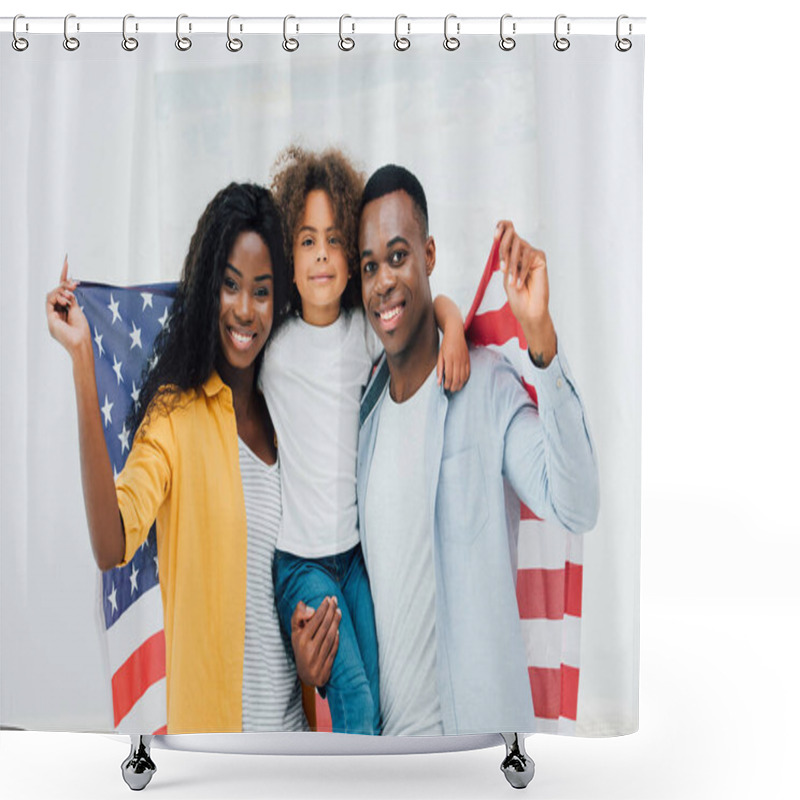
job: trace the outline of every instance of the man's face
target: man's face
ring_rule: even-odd
[[[425,324],[433,324],[433,307],[428,278],[435,264],[435,245],[432,237],[426,237],[410,196],[405,191],[397,191],[372,201],[365,206],[360,220],[359,245],[363,303],[367,317],[378,335],[389,358],[401,356],[414,346],[419,332]]]

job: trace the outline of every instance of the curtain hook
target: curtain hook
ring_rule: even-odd
[[[568,38],[559,36],[559,21],[568,17],[564,14],[560,14],[555,17],[554,26],[554,35],[555,39],[553,44],[554,48],[560,52],[563,52],[569,49],[571,43]],[[567,21],[566,32],[568,36],[570,33],[570,23]]]
[[[295,52],[299,47],[299,41],[295,38],[289,38],[287,32],[289,20],[293,20],[297,18],[292,15],[288,15],[284,18],[283,29],[283,36],[284,40],[282,44],[283,49],[288,52]],[[296,26],[296,31],[299,32],[299,25]]]
[[[512,19],[512,14],[503,14],[500,20],[500,40],[499,45],[502,50],[507,51],[513,50],[516,45],[516,41],[513,37],[505,35],[504,28],[506,19]],[[512,23],[512,33],[516,33],[515,23]]]
[[[18,35],[17,30],[17,23],[19,19],[25,19],[25,15],[18,14],[13,18],[12,31],[13,37],[12,46],[17,52],[21,52],[27,49],[29,45],[28,40]]]
[[[448,33],[448,24],[451,19],[457,19],[456,14],[449,14],[445,17],[444,24],[444,38],[443,45],[445,49],[451,52],[457,50],[460,46],[460,39],[456,36],[450,36]],[[456,22],[456,34],[460,34],[460,22]]]
[[[67,14],[64,19],[64,39],[63,46],[67,51],[76,51],[80,45],[80,41],[75,37],[68,34],[68,23],[70,19],[76,19],[76,14]],[[79,30],[79,24],[76,23],[76,29]]]
[[[231,24],[234,19],[239,19],[238,15],[232,15],[228,17],[227,24],[227,38],[226,47],[231,52],[237,52],[241,50],[243,46],[243,43],[241,39],[232,37],[231,32]],[[240,30],[241,32],[241,25]]]
[[[190,49],[192,45],[192,40],[188,37],[182,36],[180,30],[180,24],[182,19],[188,19],[188,14],[179,14],[176,19],[176,38],[175,47],[181,51],[186,51]],[[191,32],[191,23],[188,28]]]
[[[346,19],[352,19],[351,15],[345,14],[339,18],[339,39],[338,46],[343,51],[349,51],[353,49],[355,45],[354,39],[350,37],[344,37],[343,32],[343,24]],[[355,29],[355,24],[351,23],[352,28],[351,33],[354,33]]]
[[[122,25],[122,40],[121,45],[124,50],[131,52],[137,49],[139,44],[136,38],[128,36],[127,31],[127,23],[129,19],[134,19],[134,15],[130,14],[126,14],[123,18]]]
[[[399,36],[399,21],[402,19],[407,19],[407,15],[401,14],[396,17],[394,29],[395,35],[394,47],[399,51],[404,51],[409,49],[411,45],[410,39]],[[408,33],[410,33],[410,24],[407,22]]]
[[[616,25],[616,37],[615,48],[621,52],[626,52],[631,49],[632,43],[630,39],[626,38],[621,38],[620,32],[621,26],[620,24],[623,19],[629,19],[628,15],[621,15],[617,18]],[[632,32],[632,26],[629,22],[628,27],[629,36]]]

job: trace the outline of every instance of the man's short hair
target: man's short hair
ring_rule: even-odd
[[[428,236],[428,213],[426,197],[422,185],[415,175],[405,168],[394,164],[387,164],[374,172],[367,182],[362,196],[361,211],[370,202],[397,191],[404,191],[409,195],[424,237]]]

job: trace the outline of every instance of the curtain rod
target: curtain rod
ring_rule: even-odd
[[[235,34],[283,34],[287,31],[293,35],[320,34],[386,34],[393,35],[397,32],[404,36],[419,34],[443,34],[445,30],[445,17],[360,17],[345,15],[341,20],[337,17],[235,17],[230,23]],[[642,17],[605,18],[559,16],[557,21],[552,17],[515,17],[504,14],[503,33],[507,36],[553,33],[557,24],[560,35],[614,35],[619,32],[625,36],[643,34],[646,20]],[[450,15],[447,22],[447,34],[451,36],[500,34],[501,17],[461,17]],[[71,14],[68,21],[69,33],[122,33],[123,17],[83,17]],[[19,16],[16,27],[17,35],[65,33],[65,17],[51,17]],[[201,17],[181,14],[181,33],[198,34],[227,34],[229,22],[227,17]],[[175,33],[177,21],[175,17],[141,17],[129,16],[126,25],[127,33]],[[12,33],[14,21],[13,17],[2,17],[0,21],[0,31]]]

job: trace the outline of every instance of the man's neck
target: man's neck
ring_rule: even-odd
[[[439,333],[432,315],[431,320],[424,325],[412,346],[403,353],[396,356],[387,356],[387,361],[390,373],[390,396],[397,403],[401,403],[412,397],[424,383],[436,365],[439,349]]]

